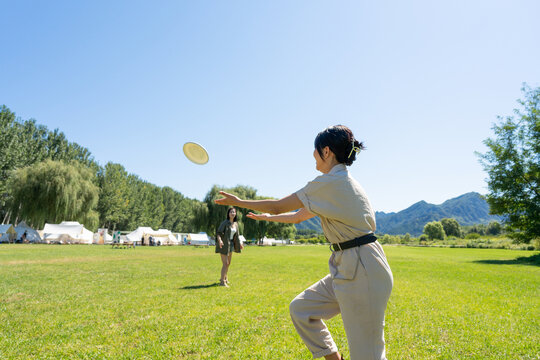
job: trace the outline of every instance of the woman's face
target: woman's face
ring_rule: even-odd
[[[233,220],[235,218],[236,214],[236,211],[233,207],[229,212],[229,220]]]
[[[316,161],[316,170],[323,172],[322,171],[322,170],[324,167],[324,161],[319,154],[320,153],[316,150],[318,149],[314,149],[314,151],[313,155]]]

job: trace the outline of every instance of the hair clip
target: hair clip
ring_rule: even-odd
[[[353,145],[350,153],[348,157],[349,158],[351,157],[353,152],[359,153],[361,150],[362,149]]]

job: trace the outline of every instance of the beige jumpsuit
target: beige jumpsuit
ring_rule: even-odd
[[[330,274],[311,286],[296,297],[290,304],[290,312],[295,328],[315,358],[322,357],[339,351],[323,320],[329,319],[341,313],[348,343],[351,360],[386,360],[384,337],[384,314],[393,284],[393,277],[382,247],[377,241],[369,244],[331,253],[329,261]],[[339,163],[329,173],[317,177],[296,193],[308,211],[320,217],[323,230],[328,240],[332,243],[344,242],[360,236],[375,232],[375,216],[365,192],[356,180],[350,176],[345,165]]]

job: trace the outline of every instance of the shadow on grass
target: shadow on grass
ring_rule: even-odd
[[[183,290],[190,290],[206,288],[215,287],[219,285],[221,283],[217,282],[216,283],[208,284],[198,285],[186,286],[179,289]]]
[[[540,266],[540,253],[531,256],[525,257],[519,257],[514,259],[502,260],[479,260],[475,261],[476,263],[506,265],[527,265]]]

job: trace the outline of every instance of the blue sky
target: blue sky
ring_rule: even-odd
[[[492,135],[491,127],[499,115],[512,115],[524,81],[533,87],[540,86],[540,1],[525,1],[187,1],[0,1],[3,16],[0,29],[2,43],[0,101],[23,119],[33,118],[50,129],[59,128],[70,140],[88,148],[102,166],[110,161],[124,165],[127,171],[157,185],[171,187],[192,198],[202,199],[213,184],[230,187],[240,184],[255,187],[261,195],[281,197],[296,191],[317,175],[312,154],[315,135],[329,125],[346,124],[368,148],[349,169],[364,187],[377,211],[399,211],[422,199],[436,204],[470,191],[486,193],[486,175],[473,152],[487,150],[481,142]],[[182,145],[188,141],[200,142],[209,150],[210,162],[203,166],[190,163],[182,154]]]

